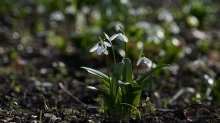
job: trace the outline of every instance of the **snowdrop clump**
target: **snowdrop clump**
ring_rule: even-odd
[[[117,115],[118,117],[122,119],[127,118],[131,118],[136,117],[141,118],[141,116],[140,112],[137,108],[140,102],[141,94],[142,91],[145,87],[152,77],[152,73],[159,69],[169,65],[163,64],[165,65],[160,65],[154,68],[150,67],[152,66],[152,61],[145,57],[144,56],[142,52],[140,58],[135,65],[139,66],[143,61],[149,68],[153,68],[151,70],[143,74],[140,78],[136,78],[134,81],[132,77],[133,74],[131,60],[125,55],[121,62],[117,64],[116,63],[114,49],[112,42],[116,39],[118,39],[122,41],[125,45],[125,50],[123,51],[126,51],[126,45],[129,41],[125,34],[124,33],[124,32],[121,27],[120,33],[113,34],[110,38],[105,32],[104,34],[107,41],[103,41],[101,37],[99,42],[93,47],[88,51],[93,53],[96,49],[99,56],[103,53],[106,55],[106,60],[108,75],[105,74],[97,70],[91,68],[85,67],[80,67],[86,70],[100,79],[103,83],[99,85],[99,87],[88,86],[87,88],[91,90],[98,91],[102,96],[103,102],[104,102],[100,109],[104,112],[108,114],[110,118],[112,118]],[[107,58],[108,52],[108,47],[113,49],[112,50],[114,59],[115,67],[113,71],[109,71]],[[137,73],[138,75],[138,70]]]

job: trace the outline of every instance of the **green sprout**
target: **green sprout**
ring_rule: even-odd
[[[98,87],[88,86],[86,87],[89,89],[97,91],[101,94],[104,102],[102,106],[102,111],[106,112],[110,118],[116,117],[121,118],[131,118],[135,116],[139,118],[141,118],[141,116],[140,112],[137,107],[139,106],[141,95],[141,93],[144,88],[150,80],[149,78],[151,78],[151,74],[157,70],[163,67],[168,66],[167,64],[157,66],[144,74],[139,78],[135,80],[133,80],[132,75],[133,75],[132,71],[132,65],[130,59],[125,56],[122,60],[122,62],[118,63],[111,74],[108,68],[108,62],[106,57],[108,75],[105,74],[97,70],[91,68],[85,67],[80,67],[86,70],[90,73],[96,76],[100,79],[101,79],[103,83]],[[104,32],[106,39],[111,43],[104,42],[100,37],[101,41],[101,42],[96,44],[91,50],[90,48],[90,52],[97,50],[98,55],[101,55],[102,51],[106,56],[108,55],[107,48],[108,47],[112,47],[112,41],[117,38],[124,42],[125,44],[128,42],[128,38],[124,35],[124,32],[121,27],[121,33],[114,34],[114,35],[110,37],[105,33]],[[142,61],[148,65],[149,68],[151,64],[152,64],[150,60],[144,57],[141,57],[137,63],[137,67]],[[116,63],[115,59],[115,56],[114,56],[114,60]],[[111,44],[111,46],[108,45]]]

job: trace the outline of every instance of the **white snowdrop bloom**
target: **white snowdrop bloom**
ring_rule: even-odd
[[[128,38],[124,35],[121,33],[117,33],[119,34],[115,34],[108,39],[110,41],[114,40],[117,36],[121,41],[128,42]]]
[[[151,67],[152,65],[151,59],[150,61],[149,59],[145,57],[142,57],[138,60],[137,65],[138,67],[142,61],[146,64],[147,64],[148,67]]]
[[[97,54],[100,55],[101,55],[102,52],[107,55],[108,55],[108,51],[107,50],[106,51],[107,47],[111,47],[110,43],[104,41],[103,43],[100,42],[98,43],[93,47],[89,50],[89,52],[93,52],[93,51],[97,50]]]

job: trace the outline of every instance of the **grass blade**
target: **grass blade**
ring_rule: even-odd
[[[124,63],[123,77],[123,82],[127,82],[132,83],[132,67],[131,62],[129,58],[125,58],[121,61]]]
[[[144,86],[145,88],[147,84],[152,80],[154,76],[153,75],[143,81],[140,85],[142,90],[143,88],[144,90]]]
[[[135,106],[138,106],[140,101],[141,93],[142,90],[141,89],[140,85],[135,82],[132,82],[132,99],[133,103],[131,103]]]
[[[106,86],[109,86],[109,77],[103,73],[94,69],[86,67],[80,67],[86,70],[90,73],[96,76],[101,79]]]
[[[116,99],[119,87],[118,81],[121,79],[122,74],[124,66],[124,65],[122,62],[118,64],[115,68],[112,74],[112,78],[110,84],[110,96],[113,97],[114,102]]]
[[[160,65],[152,69],[143,75],[141,75],[143,76],[135,81],[139,84],[140,84],[151,74],[157,70],[163,67],[168,66],[170,65],[168,64],[162,64],[164,65]]]
[[[122,103],[120,104],[125,105],[130,107],[134,110],[135,110],[137,114],[139,119],[141,119],[141,114],[139,110],[135,107],[132,105],[126,103]],[[134,112],[134,111],[133,110],[133,112]]]
[[[104,85],[99,85],[101,89],[105,90],[106,92],[110,94],[110,90],[109,87],[108,87]]]

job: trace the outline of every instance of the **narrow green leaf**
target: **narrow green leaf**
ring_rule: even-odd
[[[111,112],[115,110],[115,103],[111,96],[107,93],[105,91],[99,90],[99,94],[100,92],[102,94],[105,106],[103,107],[107,108],[107,111],[110,115]]]
[[[163,67],[168,66],[170,65],[168,64],[162,64],[164,65],[160,65],[152,69],[143,75],[141,75],[143,76],[135,81],[139,84],[140,84],[151,74],[157,70]]]
[[[124,66],[124,65],[122,62],[117,65],[116,66],[112,74],[112,78],[110,84],[110,94],[114,101],[115,99],[116,101],[116,97],[118,92],[119,86],[118,82],[121,78]]]
[[[123,81],[126,82],[132,83],[132,67],[131,62],[129,58],[125,58],[121,61],[124,63],[123,77]]]
[[[122,87],[126,85],[129,85],[131,83],[121,82],[123,81],[118,81],[119,86]]]
[[[110,94],[110,90],[109,87],[108,87],[104,85],[99,85],[100,87],[101,88],[106,91],[106,92]]]
[[[127,94],[128,93],[127,90],[129,90],[125,88],[130,88],[128,87],[124,87],[129,85],[130,87],[131,88],[132,87],[130,83],[123,82],[119,81],[118,84],[119,84],[119,88],[118,91],[119,89],[118,93],[118,97],[116,97],[120,99],[118,99],[119,103],[123,101],[124,102],[128,101],[125,99],[131,98],[131,95]],[[129,97],[126,96],[129,95]]]
[[[119,86],[117,98],[117,102],[121,102],[122,92],[121,88]]]
[[[115,109],[115,108],[114,105],[115,107],[114,100],[113,101],[111,96],[109,96],[111,95],[106,92],[102,90],[98,89],[95,87],[91,86],[87,86],[87,88],[91,90],[98,91],[103,97],[103,98],[105,105],[109,111],[107,112],[112,112],[110,111]]]
[[[142,90],[144,87],[146,87],[147,84],[151,81],[152,81],[152,80],[154,76],[150,76],[150,77],[146,79],[140,84]]]
[[[140,85],[135,82],[132,82],[132,99],[133,103],[132,103],[135,107],[139,105],[141,94],[141,90],[142,92]]]
[[[94,69],[86,67],[80,67],[86,70],[90,73],[96,76],[101,79],[106,86],[109,86],[109,77],[103,73]]]
[[[136,111],[139,119],[141,119],[141,114],[139,110],[134,106],[126,103],[120,103],[123,105],[129,106],[134,110]],[[133,112],[134,112],[134,111],[133,110]]]
[[[124,85],[122,88],[122,102],[125,103],[132,104],[133,101],[132,98],[133,100],[132,95],[132,85],[129,83],[128,85]]]

